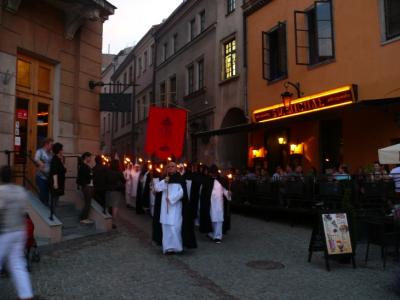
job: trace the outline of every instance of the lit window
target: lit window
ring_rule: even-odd
[[[232,77],[237,75],[236,64],[236,40],[234,39],[224,44],[224,66],[223,79],[228,79]]]

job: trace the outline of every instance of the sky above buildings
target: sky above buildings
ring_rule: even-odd
[[[121,50],[126,47],[132,46],[139,41],[150,28],[155,24],[161,23],[164,18],[165,20],[177,6],[183,2],[182,0],[110,0],[108,1],[117,7],[114,15],[110,16],[108,20],[104,23],[103,32],[103,53],[108,53],[109,49],[111,54],[116,54]]]

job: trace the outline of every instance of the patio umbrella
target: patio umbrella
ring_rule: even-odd
[[[398,144],[383,148],[378,150],[379,162],[382,164],[400,164],[400,144]]]

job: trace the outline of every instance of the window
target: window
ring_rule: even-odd
[[[136,114],[135,112],[136,118],[136,123],[140,121],[140,109],[141,107],[140,100],[139,98],[136,102]]]
[[[138,64],[139,71],[138,72],[139,78],[140,76],[143,71],[143,64],[142,57],[139,57]]]
[[[137,57],[136,62],[136,78],[140,77],[140,66],[139,68],[140,63],[140,59],[141,58]]]
[[[389,40],[394,38],[400,36],[400,1],[396,0],[384,0],[384,4],[385,26],[385,34],[386,40]]]
[[[223,63],[224,61],[223,69],[223,79],[228,79],[237,75],[236,68],[236,41],[237,40],[233,39],[224,44],[224,56]]]
[[[149,63],[150,67],[153,63],[154,53],[154,45],[155,44],[151,45],[150,50]]]
[[[334,58],[333,22],[332,17],[332,5],[330,1],[315,1],[313,7],[309,10],[304,12],[300,11],[295,11],[295,25],[296,59],[296,64],[311,65],[330,59]]]
[[[281,78],[287,75],[287,56],[286,33],[286,24],[280,22],[276,27],[268,32],[263,32],[263,78],[270,81]]]
[[[115,132],[118,131],[119,115],[118,111],[117,113],[116,111],[114,114],[114,130]]]
[[[120,81],[117,81],[117,93],[120,93],[121,89],[121,85]]]
[[[166,86],[165,81],[161,83],[160,84],[160,98],[161,104],[164,108],[166,105]]]
[[[142,116],[142,120],[146,119],[147,117],[147,111],[146,96],[143,96],[142,101],[142,112],[143,110]]]
[[[172,41],[172,53],[175,54],[177,50],[177,44],[178,38],[178,34],[174,34]]]
[[[146,50],[144,53],[143,68],[143,72],[145,72],[147,68],[148,58],[148,54]]]
[[[200,90],[204,88],[204,60],[202,59],[198,61],[198,89]]]
[[[166,43],[163,44],[162,55],[162,60],[165,61],[167,57],[168,44]]]
[[[122,129],[125,125],[125,112],[122,112],[121,115],[121,127]]]
[[[193,65],[191,65],[187,68],[188,80],[188,86],[187,90],[188,92],[187,94],[189,95],[193,93],[194,91],[194,69]]]
[[[125,72],[123,76],[123,85],[122,89],[123,91],[126,87],[127,83],[127,73]]]
[[[176,103],[177,97],[177,93],[176,76],[174,76],[170,78],[169,86],[170,92],[169,90],[170,99],[171,103]]]
[[[110,132],[111,126],[111,114],[109,113],[107,117],[108,118],[107,125],[107,132]]]
[[[131,112],[126,112],[126,124],[130,124],[131,122]]]
[[[227,0],[227,14],[229,14],[233,12],[235,10],[236,6],[236,0]]]
[[[192,19],[189,24],[189,41],[193,40],[194,39],[196,35],[195,20],[196,19]]]
[[[103,127],[103,132],[102,130],[103,134],[104,135],[105,135],[106,129],[106,118],[107,117],[103,116],[103,125],[102,123]]]
[[[129,68],[128,82],[130,85],[133,81],[133,69],[131,65]]]
[[[155,105],[155,100],[153,96],[153,92],[149,92],[149,98],[151,105]]]
[[[203,32],[205,29],[205,11],[203,10],[204,11],[200,12],[199,16],[200,18],[200,32]]]

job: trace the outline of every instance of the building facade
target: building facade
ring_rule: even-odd
[[[137,44],[134,49],[135,70],[134,74],[135,78],[134,95],[133,101],[134,105],[134,118],[133,135],[134,143],[132,151],[133,151],[133,156],[137,158],[143,155],[146,141],[146,133],[149,109],[151,105],[155,103],[154,92],[154,69],[155,47],[155,43],[154,34],[158,25],[155,25],[149,30]]]
[[[226,0],[224,1],[217,1],[217,25],[216,32],[217,62],[215,72],[217,75],[215,85],[216,98],[215,117],[215,130],[246,124],[249,120],[245,95],[245,84],[246,74],[244,66],[244,35],[243,18],[242,1],[236,0]],[[234,134],[228,134],[214,137],[217,143],[216,154],[216,163],[223,168],[228,168],[233,166],[241,168],[247,166],[247,134],[243,132],[238,132]]]
[[[62,143],[66,154],[78,154],[86,151],[99,152],[99,103],[98,92],[89,88],[88,82],[91,80],[100,81],[102,58],[101,52],[102,42],[102,25],[109,15],[113,14],[115,7],[103,0],[97,1],[40,1],[25,0],[21,1],[2,1],[0,8],[0,132],[0,150],[9,150],[25,153],[34,153],[44,138],[51,137]],[[12,163],[18,164],[22,158],[17,155]],[[0,155],[0,164],[5,164],[5,157]]]
[[[215,140],[205,139],[198,143],[189,136],[195,132],[211,130],[215,125],[215,109],[216,105],[215,90],[215,84],[217,77],[215,73],[216,57],[217,50],[216,45],[217,7],[216,1],[208,0],[189,0],[182,3],[159,27],[155,34],[156,49],[155,72],[155,104],[159,106],[181,108],[185,109],[188,113],[187,132],[184,152],[186,157],[206,163],[213,163],[215,156]]]
[[[248,103],[253,123],[249,137],[249,161],[266,160],[271,173],[276,166],[290,163],[301,164],[307,169],[314,167],[321,171],[334,167],[341,163],[347,164],[351,172],[356,172],[359,167],[373,163],[377,158],[378,149],[400,141],[400,111],[399,104],[400,90],[398,82],[400,62],[397,58],[400,48],[400,7],[397,1],[386,0],[366,1],[319,1],[251,0],[244,3],[246,21],[247,59],[248,76],[247,81]]]
[[[105,65],[102,71],[101,76],[101,80],[105,85],[101,89],[101,93],[104,94],[113,93],[114,89],[115,90],[113,86],[108,84],[112,84],[111,78],[115,71],[124,60],[129,53],[132,48],[129,47],[122,50],[116,55],[115,55],[110,59],[108,54],[103,54],[103,57],[106,56],[109,63]],[[110,155],[113,150],[112,136],[113,132],[113,121],[114,113],[107,111],[102,111],[100,114],[100,142],[101,150],[102,154]]]

